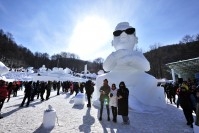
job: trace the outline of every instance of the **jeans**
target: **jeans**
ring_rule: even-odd
[[[100,116],[101,118],[102,116],[104,104],[104,101],[101,101]],[[107,113],[108,119],[110,115],[109,104],[106,104]]]

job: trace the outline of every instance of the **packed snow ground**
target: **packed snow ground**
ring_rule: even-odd
[[[153,113],[138,113],[131,110],[129,111],[130,125],[122,125],[122,121],[121,116],[118,116],[118,122],[114,123],[111,121],[107,121],[106,108],[104,108],[103,117],[102,121],[98,121],[99,111],[99,107],[93,105],[89,110],[86,105],[74,105],[74,95],[76,94],[71,95],[68,93],[62,93],[57,96],[55,91],[52,91],[50,98],[48,101],[41,102],[36,96],[34,101],[30,103],[29,107],[18,108],[23,100],[23,91],[19,91],[17,97],[11,97],[10,102],[5,102],[2,111],[3,119],[0,119],[0,133],[50,133],[48,132],[57,133],[77,133],[81,132],[88,133],[92,132],[95,133],[132,133],[193,133],[193,129],[186,125],[186,121],[183,114],[182,110],[178,109],[175,105],[167,104],[167,107],[159,112]],[[56,111],[57,117],[56,123],[54,128],[46,130],[42,125],[44,112],[48,107],[48,105],[52,105]],[[111,117],[112,119],[112,112]]]

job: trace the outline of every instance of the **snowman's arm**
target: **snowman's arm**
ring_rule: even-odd
[[[114,56],[114,52],[112,52],[106,59],[103,64],[103,69],[106,71],[111,71],[116,65],[116,57]]]
[[[150,69],[150,64],[143,54],[140,52],[136,52],[134,53],[133,54],[132,59],[133,61],[131,65],[132,65],[140,70],[145,71],[149,71]],[[134,63],[135,62],[137,63]]]

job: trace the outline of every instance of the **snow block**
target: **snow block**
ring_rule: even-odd
[[[56,112],[53,108],[53,110],[48,110],[44,111],[43,122],[43,127],[49,129],[49,128],[53,128],[55,125],[56,116]]]
[[[84,105],[85,101],[85,94],[83,93],[78,93],[74,98],[74,105]]]

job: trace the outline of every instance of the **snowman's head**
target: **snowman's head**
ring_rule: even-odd
[[[131,27],[128,22],[123,22],[119,23],[116,27],[114,32],[113,33],[114,38],[112,42],[112,44],[116,50],[123,49],[129,49],[133,50],[134,46],[138,43],[138,38],[136,36],[135,32],[135,28]]]

